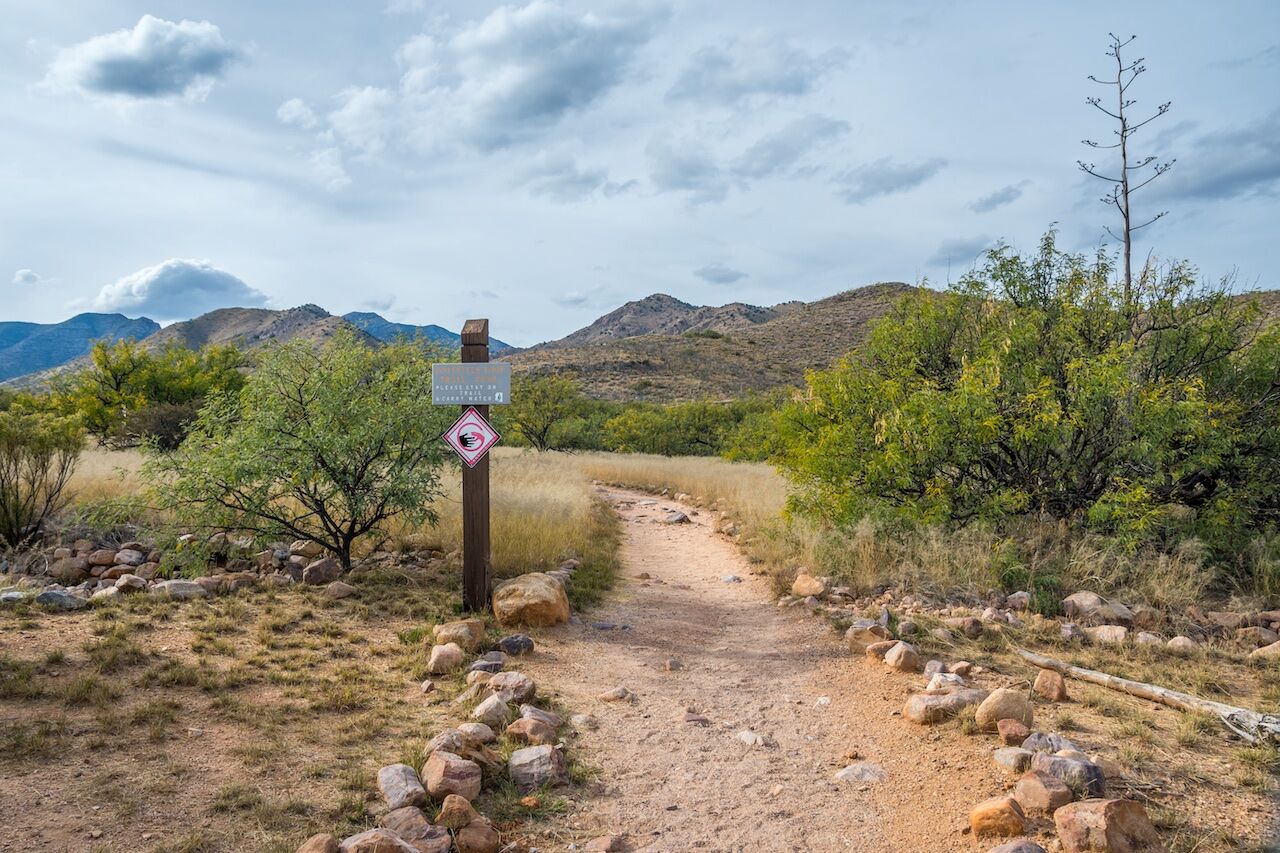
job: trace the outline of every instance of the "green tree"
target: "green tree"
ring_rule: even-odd
[[[1105,255],[1089,260],[1059,251],[1050,232],[1031,258],[1001,249],[947,293],[910,295],[874,329],[867,343],[832,369],[811,374],[806,398],[786,408],[779,423],[786,445],[776,458],[794,482],[793,507],[844,524],[871,513],[931,522],[997,521],[1028,513],[1090,525],[1134,545],[1197,536],[1227,554],[1255,528],[1275,526],[1280,508],[1280,339],[1275,329],[1261,329],[1257,308],[1221,289],[1197,286],[1194,270],[1181,263],[1137,280],[1129,294]]]
[[[579,421],[587,409],[586,400],[573,380],[559,376],[516,376],[513,381],[511,400],[508,406],[495,407],[501,428],[514,432],[519,440],[541,452],[549,450],[576,449]]]
[[[48,519],[66,505],[67,486],[74,471],[83,443],[83,432],[74,419],[59,417],[51,413],[30,410],[20,405],[11,405],[0,411],[0,548],[17,549],[39,537]]]
[[[354,543],[394,518],[435,522],[430,502],[441,494],[439,470],[444,460],[439,437],[457,413],[431,404],[430,355],[422,346],[401,343],[371,350],[349,333],[340,333],[321,347],[299,340],[266,351],[241,391],[213,396],[200,413],[183,445],[173,454],[152,454],[146,468],[155,483],[157,502],[209,527],[295,537],[319,543],[349,568]]]

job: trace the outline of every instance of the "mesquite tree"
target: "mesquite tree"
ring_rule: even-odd
[[[1085,101],[1117,122],[1114,143],[1105,145],[1091,140],[1083,140],[1084,144],[1096,150],[1119,150],[1119,174],[1106,174],[1093,162],[1077,161],[1080,170],[1113,185],[1100,201],[1116,208],[1121,217],[1121,233],[1117,234],[1108,225],[1107,232],[1123,244],[1124,294],[1126,305],[1133,299],[1132,250],[1132,234],[1166,215],[1167,211],[1160,212],[1135,226],[1131,202],[1132,195],[1172,168],[1175,160],[1161,161],[1156,155],[1134,156],[1130,149],[1130,138],[1140,129],[1170,111],[1171,100],[1160,104],[1154,113],[1137,120],[1131,119],[1130,110],[1138,103],[1129,96],[1129,88],[1146,69],[1142,56],[1129,62],[1123,58],[1123,52],[1137,36],[1122,40],[1111,32],[1111,42],[1106,55],[1115,60],[1115,77],[1099,78],[1091,74],[1088,78],[1097,84],[1115,89],[1114,111],[1098,96],[1088,97]]]

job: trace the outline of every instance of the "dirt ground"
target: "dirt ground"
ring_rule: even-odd
[[[751,568],[731,541],[714,534],[711,519],[690,507],[614,489],[606,493],[624,519],[623,578],[611,599],[576,625],[540,637],[540,652],[528,669],[569,707],[588,712],[599,722],[575,744],[580,759],[599,769],[594,787],[576,800],[557,834],[539,846],[556,851],[606,833],[625,837],[630,849],[650,851],[969,851],[986,848],[966,835],[969,807],[1012,786],[990,758],[996,737],[963,735],[956,723],[927,729],[903,721],[899,715],[907,695],[923,687],[924,677],[896,674],[851,656],[837,635],[800,609],[780,609],[773,603],[767,579],[751,574]],[[1265,849],[1259,840],[1274,829],[1274,803],[1259,794],[1232,788],[1229,803],[1204,774],[1223,770],[1210,765],[1195,783],[1170,792],[1175,807],[1196,806],[1173,830],[1174,850]],[[887,772],[881,783],[846,784],[833,781],[834,773],[855,759],[877,763]],[[633,702],[601,702],[598,695],[621,685],[635,694]],[[1085,721],[1071,736],[1090,749],[1103,744]],[[668,509],[681,509],[692,517],[689,524],[662,524]],[[761,735],[766,745],[751,746],[739,738],[744,730]],[[981,681],[988,688],[1014,680],[987,673]],[[706,726],[685,720],[690,712],[707,718]]]

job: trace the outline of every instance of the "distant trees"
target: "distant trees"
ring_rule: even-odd
[[[155,496],[160,505],[207,527],[305,539],[321,544],[349,568],[355,543],[393,518],[435,521],[430,502],[441,493],[439,473],[445,445],[438,439],[456,413],[431,404],[430,352],[416,344],[396,344],[376,349],[367,348],[350,333],[341,332],[320,347],[301,339],[266,350],[240,390],[215,393],[201,410],[180,448],[172,454],[154,454],[147,463],[147,475],[158,485]]]
[[[1167,213],[1161,212],[1135,225],[1131,202],[1132,195],[1171,169],[1175,160],[1161,161],[1154,155],[1134,156],[1130,149],[1130,139],[1140,129],[1169,111],[1172,102],[1164,102],[1145,118],[1133,119],[1130,110],[1137,102],[1129,96],[1129,90],[1140,75],[1146,71],[1143,57],[1127,62],[1123,57],[1124,50],[1135,40],[1135,35],[1121,41],[1113,32],[1107,55],[1113,58],[1115,63],[1114,75],[1101,78],[1089,75],[1091,81],[1115,90],[1114,100],[1107,102],[1095,95],[1085,101],[1115,121],[1114,140],[1110,145],[1084,139],[1084,144],[1096,150],[1117,150],[1119,159],[1115,173],[1109,173],[1108,166],[1099,167],[1092,162],[1077,161],[1081,170],[1112,185],[1101,201],[1116,208],[1121,218],[1121,229],[1118,235],[1108,226],[1107,232],[1122,243],[1124,297],[1127,304],[1133,298],[1132,237],[1133,233],[1152,224]]]
[[[518,376],[514,378],[510,404],[496,409],[501,422],[527,444],[540,452],[549,450],[572,449],[576,443],[577,433],[574,429],[574,422],[587,408],[588,402],[571,378],[557,376]]]
[[[51,403],[64,414],[75,415],[101,445],[120,448],[151,441],[170,451],[180,444],[205,399],[211,395],[233,393],[244,385],[244,356],[231,346],[210,346],[197,351],[175,345],[155,352],[126,339],[111,344],[99,343],[91,350],[89,367],[55,380]]]
[[[719,402],[695,401],[668,405],[650,404],[629,404],[605,423],[605,434],[609,449],[624,452],[639,452],[672,456],[683,455],[721,455],[733,449],[744,422],[755,423],[755,416],[769,409],[770,405],[763,397]],[[735,458],[747,458],[751,456],[739,445]]]

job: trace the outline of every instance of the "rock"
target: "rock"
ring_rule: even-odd
[[[1070,642],[1082,642],[1086,640],[1087,636],[1083,630],[1079,626],[1074,623],[1067,622],[1060,625],[1060,636],[1063,641]]]
[[[508,704],[498,695],[490,695],[477,705],[471,714],[472,718],[493,728],[505,727],[511,714]]]
[[[464,661],[464,651],[455,643],[449,643],[442,645],[437,645],[432,648],[427,667],[428,673],[432,675],[441,675],[450,673],[460,669]]]
[[[1023,742],[1022,747],[1033,752],[1046,752],[1052,754],[1065,749],[1077,749],[1076,745],[1068,739],[1057,733],[1049,734],[1034,732]]]
[[[496,674],[487,682],[487,686],[493,695],[500,697],[504,702],[513,703],[526,703],[536,696],[536,682],[526,674],[518,672],[501,672]]]
[[[1014,788],[1013,795],[1025,813],[1051,814],[1060,807],[1072,802],[1075,798],[1070,788],[1060,778],[1043,772],[1033,771],[1020,778]]]
[[[1030,770],[1042,772],[1060,779],[1078,796],[1084,798],[1102,796],[1105,790],[1105,778],[1100,768],[1089,761],[1041,752],[1035,752],[1030,765]]]
[[[203,588],[209,596],[214,596],[220,594],[223,590],[223,579],[226,575],[208,575],[195,578],[194,582]]]
[[[467,669],[468,675],[468,683],[472,683],[470,676],[480,673],[491,676],[503,670],[504,663],[492,660],[478,659],[470,664]]]
[[[1025,824],[1024,815],[1018,804],[1012,797],[1001,796],[989,799],[978,804],[971,811],[969,817],[970,828],[975,838],[990,836],[1016,836],[1023,833]]]
[[[663,524],[684,524],[691,523],[689,517],[683,512],[673,510],[666,513],[661,520]]]
[[[969,676],[973,669],[973,664],[967,661],[961,660],[950,664],[946,669],[947,672],[955,674],[965,678]]]
[[[1236,642],[1250,649],[1254,649],[1273,644],[1280,640],[1280,636],[1276,632],[1266,628],[1257,626],[1249,626],[1236,630]]]
[[[416,849],[393,832],[387,829],[377,828],[350,837],[342,841],[339,846],[340,853],[420,853]]]
[[[928,725],[944,721],[953,717],[966,707],[979,705],[988,695],[987,691],[973,688],[962,688],[943,694],[920,693],[910,697],[904,707],[903,714],[905,719],[919,724]]]
[[[551,626],[569,621],[569,602],[562,584],[545,574],[535,572],[516,577],[497,586],[493,593],[492,602],[495,617],[501,626],[526,625],[537,627]]]
[[[118,598],[121,594],[121,590],[113,586],[98,589],[90,596],[91,600],[102,601],[106,599]]]
[[[554,729],[558,729],[563,723],[562,717],[552,712],[542,709],[530,704],[522,704],[519,709],[520,718],[539,720]]]
[[[479,765],[454,753],[436,749],[428,758],[423,768],[423,780],[427,790],[434,799],[442,799],[451,793],[470,801],[477,797],[481,789],[482,773]]]
[[[593,853],[620,853],[626,849],[624,838],[617,836],[600,836],[589,841],[586,845],[584,849]]]
[[[898,623],[898,633],[900,637],[913,637],[919,633],[919,626],[915,621],[905,620]]]
[[[497,644],[498,648],[506,654],[512,656],[521,656],[532,652],[535,646],[534,641],[528,636],[524,634],[515,634],[500,639]]]
[[[147,561],[146,554],[141,551],[126,547],[115,554],[114,564],[123,565],[131,568],[139,566]]]
[[[809,596],[820,596],[824,594],[826,590],[826,584],[821,580],[806,573],[801,573],[796,576],[791,589],[793,595],[802,598]]]
[[[600,701],[611,702],[624,701],[630,699],[633,695],[629,689],[622,686],[600,693],[597,697]]]
[[[508,738],[517,742],[533,745],[554,744],[557,740],[555,729],[544,722],[529,718],[520,718],[507,727],[504,733]]]
[[[321,833],[312,836],[297,849],[296,853],[339,853],[340,849],[338,839],[330,833]]]
[[[964,678],[956,674],[943,672],[936,672],[931,678],[926,688],[927,692],[942,691],[965,686],[965,682]]]
[[[1040,669],[1033,684],[1033,691],[1043,698],[1051,702],[1063,702],[1069,700],[1064,676],[1054,670]]]
[[[1011,593],[1006,599],[1006,605],[1010,610],[1019,611],[1025,611],[1029,608],[1031,600],[1030,592],[1022,591]]]
[[[918,672],[922,667],[922,662],[914,647],[907,643],[899,641],[891,648],[887,652],[884,659],[885,664],[891,668],[903,672]]]
[[[569,723],[573,728],[581,730],[584,729],[595,729],[597,726],[597,721],[591,715],[585,714],[575,714],[570,717]]]
[[[326,585],[338,579],[342,571],[342,565],[332,556],[318,559],[307,565],[302,572],[302,583],[309,585]]]
[[[466,651],[474,651],[478,648],[484,637],[485,629],[483,620],[471,618],[449,622],[436,626],[432,632],[438,644],[455,643]]]
[[[855,654],[862,654],[870,644],[890,639],[890,635],[887,629],[875,621],[867,619],[858,619],[853,622],[844,635],[851,652]]]
[[[1113,799],[1090,799],[1061,806],[1054,814],[1054,821],[1064,853],[1082,853],[1086,851],[1104,851],[1108,853],[1163,853],[1166,849],[1143,807],[1137,801]]]
[[[1065,598],[1062,603],[1065,615],[1069,618],[1095,624],[1118,624],[1128,626],[1133,624],[1133,613],[1122,604],[1108,600],[1093,592],[1081,591]]]
[[[48,567],[47,574],[52,578],[65,585],[72,585],[82,582],[90,577],[88,561],[82,557],[67,557],[56,561]]]
[[[108,567],[112,566],[116,564],[116,551],[109,549],[99,549],[87,555],[87,562],[89,566]]]
[[[481,817],[467,799],[451,793],[445,797],[435,823],[450,830],[456,831]]]
[[[63,590],[47,589],[37,594],[34,599],[36,604],[54,610],[68,611],[81,609],[88,606],[88,600]]]
[[[1020,746],[1031,734],[1030,729],[1020,720],[1009,718],[997,720],[997,729],[1001,742],[1007,746]]]
[[[1108,624],[1084,628],[1085,633],[1091,641],[1105,645],[1119,645],[1124,643],[1128,634],[1128,629],[1121,625]]]
[[[547,745],[539,745],[521,748],[512,753],[508,762],[508,769],[511,780],[520,791],[528,791],[544,786],[556,786],[568,783],[567,764],[562,753],[553,746]]]
[[[971,639],[976,639],[982,636],[984,628],[981,620],[975,617],[955,617],[944,620],[947,625],[958,630],[967,637]]]
[[[1199,650],[1200,646],[1195,640],[1185,636],[1180,635],[1174,637],[1167,642],[1166,647],[1169,651],[1179,655],[1190,655],[1195,653]]]
[[[1249,659],[1280,659],[1280,642],[1276,642],[1260,648],[1256,649],[1249,654]]]
[[[866,646],[864,652],[868,660],[883,662],[889,650],[893,648],[899,641],[889,639],[871,643]]]
[[[730,583],[732,584],[741,583],[742,581],[741,577],[733,574],[729,574],[721,577],[721,581],[724,583]]]
[[[452,846],[452,839],[447,829],[442,826],[433,826],[421,809],[416,807],[405,807],[388,812],[379,821],[379,826],[394,833],[419,853],[449,853]]]
[[[997,748],[993,753],[993,761],[1003,769],[1015,774],[1020,774],[1025,772],[1029,766],[1033,753],[1023,748],[1015,746]]]
[[[399,763],[382,767],[377,774],[377,781],[379,790],[390,809],[394,810],[409,806],[422,806],[426,801],[426,792],[415,770],[408,765]]]
[[[328,585],[325,590],[325,594],[328,598],[338,600],[357,594],[358,590],[353,586],[339,580],[335,580]]]
[[[1137,604],[1130,607],[1135,627],[1146,630],[1153,630],[1162,627],[1166,620],[1164,612],[1151,606]]]
[[[1209,622],[1222,628],[1229,630],[1235,630],[1248,625],[1248,617],[1244,614],[1231,611],[1210,611],[1204,615]]]
[[[187,600],[208,597],[209,593],[203,586],[196,582],[188,580],[175,579],[171,580],[160,581],[153,583],[149,590],[149,594],[179,600]]]
[[[458,853],[498,853],[500,846],[500,835],[494,826],[487,820],[482,818],[473,821],[464,827],[455,834],[455,842]]]
[[[318,543],[307,540],[296,540],[289,547],[288,552],[290,555],[304,558],[308,560],[313,560],[319,557],[323,552],[323,547]]]
[[[887,778],[887,773],[882,766],[868,761],[859,761],[848,765],[834,774],[835,781],[846,783],[877,783]]]
[[[1046,853],[1045,849],[1039,845],[1026,839],[1019,839],[1010,841],[990,849],[987,853]]]
[[[487,724],[476,722],[467,722],[459,725],[456,730],[465,738],[479,744],[487,744],[493,742],[497,737],[496,733]]]
[[[237,572],[223,575],[223,588],[226,593],[234,593],[242,589],[252,588],[258,584],[258,577],[248,572]]]
[[[137,568],[134,573],[145,580],[150,581],[155,579],[158,575],[160,571],[160,565],[155,562],[148,562]]]
[[[1011,688],[1001,688],[991,692],[988,696],[977,708],[975,719],[979,728],[985,731],[995,731],[1000,720],[1011,719],[1019,721],[1030,730],[1033,723],[1033,710],[1031,704],[1023,691]]]
[[[1158,635],[1147,631],[1139,631],[1134,638],[1135,645],[1153,647],[1158,646],[1163,647],[1165,643],[1164,639]]]

